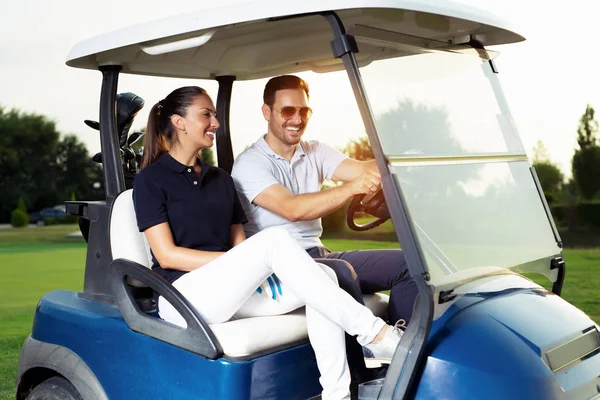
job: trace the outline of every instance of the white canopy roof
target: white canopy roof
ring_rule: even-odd
[[[507,22],[483,10],[448,0],[307,0],[295,2],[276,0],[259,0],[251,2],[189,13],[131,27],[96,37],[76,44],[67,58],[67,65],[80,68],[95,69],[103,65],[121,65],[123,73],[189,78],[208,79],[223,75],[234,75],[239,80],[259,78],[307,70],[324,71],[340,68],[339,60],[333,58],[330,46],[333,34],[329,24],[319,14],[290,19],[284,17],[335,10],[348,30],[356,25],[368,26],[445,42],[464,42],[472,34],[485,46],[522,41],[523,37],[513,31]],[[359,59],[371,61],[380,57],[367,46],[360,48]]]

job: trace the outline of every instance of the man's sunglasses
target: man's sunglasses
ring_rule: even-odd
[[[298,112],[302,120],[309,120],[312,115],[312,109],[309,107],[296,107],[290,106],[282,107],[281,109],[277,109],[272,106],[269,106],[270,108],[279,112],[284,120],[288,120],[293,119],[297,112]]]

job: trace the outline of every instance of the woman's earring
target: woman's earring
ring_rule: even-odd
[[[184,134],[188,135],[187,134],[187,130],[184,129]]]

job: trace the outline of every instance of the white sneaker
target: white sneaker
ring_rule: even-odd
[[[400,320],[393,326],[387,326],[382,340],[375,344],[371,343],[363,347],[363,353],[365,357],[365,364],[367,368],[378,368],[385,364],[390,364],[395,351],[406,327],[406,324],[404,320]]]

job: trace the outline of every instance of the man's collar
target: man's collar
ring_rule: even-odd
[[[265,140],[266,134],[265,134],[257,141],[257,146],[268,154],[278,159],[287,160],[283,157],[274,151]],[[302,140],[300,143],[295,146],[295,151],[292,160],[296,158],[301,158],[299,157],[306,155],[302,145]]]

